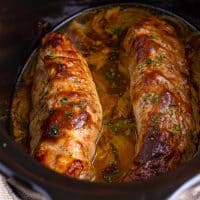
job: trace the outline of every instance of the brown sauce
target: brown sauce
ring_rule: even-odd
[[[84,13],[59,28],[58,32],[67,32],[75,43],[77,47],[82,53],[86,59],[93,76],[103,109],[103,124],[101,136],[97,144],[96,154],[93,162],[96,170],[96,181],[105,182],[119,182],[122,177],[127,173],[133,161],[136,135],[136,127],[129,94],[129,75],[126,60],[126,55],[120,52],[120,44],[128,28],[132,24],[144,19],[152,14],[149,10],[141,8],[129,7],[130,8],[118,7],[111,7]],[[29,133],[28,129],[29,121],[30,97],[31,85],[34,74],[34,70],[37,60],[37,51],[27,63],[25,70],[19,81],[21,83],[17,89],[15,97],[13,101],[12,110],[12,120],[13,130],[16,142],[20,144],[26,151],[26,145]],[[194,79],[199,89],[200,65],[200,59],[194,59],[197,55],[200,58],[200,38],[195,36],[199,45],[194,42],[190,44],[191,39],[191,35],[194,35],[193,31],[185,24],[172,17],[167,16],[164,14],[159,15],[159,17],[165,19],[174,25],[188,50],[188,56],[191,68],[194,73]]]

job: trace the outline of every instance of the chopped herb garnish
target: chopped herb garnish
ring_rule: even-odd
[[[53,137],[58,135],[58,127],[54,126],[50,128],[50,135]]]
[[[173,89],[173,92],[177,92],[177,88],[175,86]]]
[[[121,126],[120,122],[114,122],[116,123],[112,124],[112,128],[111,126],[112,131],[117,132],[120,130]]]
[[[55,54],[51,54],[47,56],[50,58],[53,59],[60,57],[60,56]]]
[[[158,95],[157,94],[153,94],[152,99],[152,103],[155,104],[158,100]]]
[[[82,109],[86,108],[86,105],[82,103],[81,103],[77,106],[81,109]]]
[[[126,119],[122,122],[126,125],[129,123],[129,119]]]
[[[54,113],[54,109],[53,108],[49,110],[49,114],[53,114]]]
[[[113,177],[110,175],[103,175],[103,177],[104,181],[108,183],[112,183]]]
[[[153,34],[151,34],[150,37],[150,39],[155,39],[155,35]]]
[[[67,103],[68,99],[65,97],[64,97],[59,101],[63,104]]]
[[[155,123],[160,123],[161,121],[161,113],[158,113],[156,114],[152,116],[151,115],[151,120]]]
[[[174,124],[174,130],[178,132],[182,131],[181,130],[181,128],[179,124]]]
[[[156,131],[157,129],[158,131],[158,129],[157,125],[152,125],[151,128]]]
[[[108,72],[105,72],[105,77],[108,79],[114,79],[115,75],[115,72],[110,71],[106,71]]]
[[[60,61],[56,61],[56,64],[60,65],[62,63]]]
[[[86,108],[86,104],[84,103],[81,103],[77,104],[72,104],[71,107],[74,108],[78,107],[78,108],[82,109]]]
[[[158,62],[164,61],[162,60],[166,57],[163,55],[156,55],[155,58],[155,63],[160,63]]]
[[[146,64],[148,65],[152,63],[152,60],[150,58],[146,60]]]
[[[69,112],[64,111],[64,113],[67,117],[69,119],[73,119],[73,114],[71,113],[67,113]]]
[[[118,35],[118,36],[122,34],[123,30],[123,29],[119,27],[114,29],[110,32],[114,35]]]

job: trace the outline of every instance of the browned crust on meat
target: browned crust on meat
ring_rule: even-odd
[[[86,179],[93,180],[94,170],[91,162],[95,152],[96,141],[100,132],[102,116],[102,112],[100,103],[92,77],[86,62],[82,56],[75,47],[69,37],[64,34],[51,33],[43,38],[41,47],[34,81],[32,89],[32,109],[30,117],[30,128],[31,138],[30,151],[35,153],[35,158],[45,166],[60,173],[82,179]]]
[[[136,146],[136,153],[132,168],[124,180],[127,182],[135,180],[144,179],[167,172],[181,163],[192,158],[196,152],[198,143],[197,138],[194,134],[195,132],[195,127],[191,102],[191,87],[187,63],[185,56],[184,47],[175,32],[174,28],[165,22],[153,17],[147,20],[130,28],[124,40],[123,46],[129,57],[129,67],[131,82],[131,87],[130,91],[132,99],[133,110],[136,117],[137,128],[138,132],[138,140]]]

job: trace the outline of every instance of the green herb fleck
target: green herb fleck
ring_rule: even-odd
[[[54,113],[54,109],[52,107],[49,111],[49,114],[53,114]]]
[[[151,34],[150,37],[150,39],[155,39],[155,35],[153,34]]]
[[[63,104],[67,103],[68,99],[65,97],[64,97],[59,101]]]
[[[123,123],[126,125],[129,123],[129,119],[124,119]]]
[[[105,77],[108,79],[114,79],[115,75],[115,72],[108,71],[106,72],[105,73]]]
[[[152,61],[150,58],[146,60],[146,64],[149,65],[153,62]]]
[[[59,61],[56,61],[56,64],[61,65],[59,64],[63,64]]]
[[[61,56],[55,54],[51,54],[47,56],[52,59],[55,59]]]
[[[78,104],[78,106],[81,110],[82,109],[86,108],[86,105],[82,103]]]
[[[175,86],[173,89],[173,92],[177,92],[177,88]]]
[[[118,36],[122,34],[123,30],[123,29],[119,27],[114,29],[110,32],[114,35],[118,35]]]
[[[157,125],[153,125],[150,127],[154,130],[158,130],[158,129]]]
[[[158,95],[157,94],[153,94],[152,99],[152,103],[155,104],[158,100]]]
[[[180,132],[181,130],[181,128],[179,124],[174,124],[174,129],[176,132]]]
[[[156,55],[155,58],[155,62],[158,63],[162,61],[164,61],[162,60],[166,57],[163,55]]]
[[[155,123],[160,123],[161,121],[161,113],[158,113],[156,114],[152,116],[151,115],[151,120]]]
[[[58,134],[58,127],[54,126],[53,125],[50,129],[50,135],[53,136],[57,136]]]
[[[71,113],[67,113],[69,112],[64,111],[64,113],[67,117],[69,119],[73,119],[73,114]]]
[[[103,177],[104,181],[108,183],[112,183],[113,177],[110,175],[103,175]]]
[[[112,131],[117,132],[120,130],[121,126],[120,122],[115,122],[112,126],[112,128],[111,126]]]

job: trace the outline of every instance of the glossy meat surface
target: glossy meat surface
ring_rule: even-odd
[[[57,172],[81,179],[93,180],[94,176],[94,170],[91,162],[95,152],[96,144],[100,131],[102,120],[102,110],[93,80],[87,64],[85,60],[75,47],[69,37],[64,34],[52,33],[44,37],[40,51],[32,88],[32,108],[30,116],[30,135],[31,139],[30,146],[30,150],[37,160],[45,166]]]
[[[195,120],[193,114],[193,107],[191,101],[192,96],[191,91],[192,88],[189,77],[189,70],[185,56],[184,47],[182,43],[179,39],[173,27],[165,22],[154,17],[150,17],[142,23],[134,24],[128,31],[123,42],[123,47],[128,56],[128,62],[131,82],[130,85],[130,92],[132,100],[132,106],[136,120],[138,136],[136,144],[136,152],[132,168],[124,180],[127,182],[140,179],[147,179],[153,176],[165,173],[179,164],[192,158],[196,152],[198,143]]]

